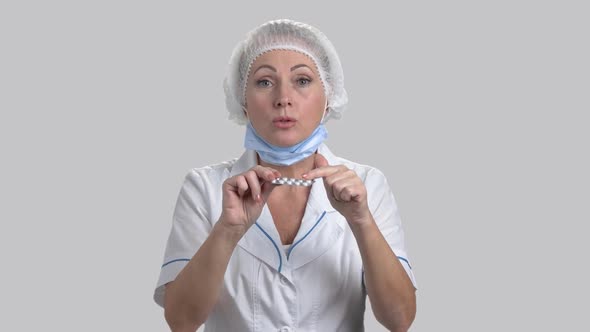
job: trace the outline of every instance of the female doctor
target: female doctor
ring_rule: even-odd
[[[195,331],[204,323],[206,331],[362,331],[366,297],[370,300],[376,319],[391,331],[407,331],[416,313],[415,282],[405,248],[403,232],[395,201],[384,175],[376,168],[352,162],[334,155],[323,142],[328,135],[323,123],[330,118],[339,118],[347,100],[340,61],[333,46],[323,33],[309,25],[289,20],[269,21],[252,31],[233,51],[224,85],[230,118],[246,125],[245,152],[240,158],[207,167],[192,169],[186,176],[175,207],[172,226],[154,298],[165,310],[165,318],[173,331]],[[296,178],[309,185],[273,184],[278,177]]]

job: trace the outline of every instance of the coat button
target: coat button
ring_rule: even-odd
[[[288,284],[288,281],[286,277],[282,276],[280,278],[280,283],[284,285]]]
[[[289,332],[293,330],[290,327],[286,326],[285,326],[281,328],[280,327],[279,332]]]

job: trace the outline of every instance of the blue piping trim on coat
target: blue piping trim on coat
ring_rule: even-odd
[[[271,241],[275,248],[279,257],[279,263],[278,272],[281,272],[282,264],[282,257],[279,249],[277,245],[267,232],[256,222],[255,225],[265,234],[267,238]]]
[[[322,215],[320,217],[316,222],[312,228],[298,241],[291,246],[288,251],[287,255],[287,259],[289,258],[291,253],[295,246],[305,239],[313,230],[319,223],[322,220],[326,213],[326,211],[323,211]]]
[[[162,268],[169,264],[179,261],[190,261],[190,259],[183,258],[181,259],[175,259],[165,263],[160,267]]]
[[[406,258],[399,256],[397,256],[397,258],[404,261],[410,268],[411,270],[412,268],[409,262]]]
[[[407,264],[410,268],[411,270],[412,268],[409,263],[407,259],[401,256],[395,256],[399,259],[407,263]],[[364,286],[364,269],[361,269],[362,273],[361,271],[361,279]]]

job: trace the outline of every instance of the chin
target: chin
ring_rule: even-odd
[[[303,141],[304,138],[298,137],[293,136],[295,135],[274,135],[268,142],[276,146],[283,147],[287,147],[292,146],[302,141]]]
[[[275,141],[270,143],[272,144],[279,147],[289,147],[294,145],[298,143],[297,141],[287,140],[277,140]]]

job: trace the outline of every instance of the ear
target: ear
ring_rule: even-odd
[[[328,116],[330,111],[330,107],[328,106],[327,106],[322,116],[322,123],[324,123]]]

